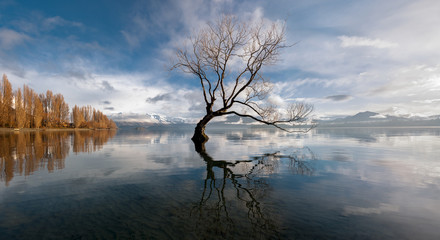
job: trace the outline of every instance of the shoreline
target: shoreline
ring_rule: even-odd
[[[114,130],[112,129],[101,129],[83,128],[23,128],[19,129],[15,128],[0,128],[0,132],[42,132],[47,131],[47,132],[66,131],[86,131],[105,130]],[[118,129],[113,129],[116,130]]]

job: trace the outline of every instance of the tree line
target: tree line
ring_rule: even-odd
[[[66,103],[62,94],[55,94],[49,90],[44,93],[39,94],[24,84],[23,89],[19,88],[13,92],[12,85],[4,73],[0,85],[0,127],[7,128],[96,128],[101,129],[116,128],[116,124],[100,111],[90,106],[81,107],[75,106],[70,114],[70,106]]]

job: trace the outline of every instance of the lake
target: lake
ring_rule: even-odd
[[[55,131],[0,133],[0,239],[440,239],[440,128],[318,128],[304,134],[293,134],[271,129],[210,129],[208,125],[207,133],[210,137],[204,153],[197,153],[190,139],[192,131],[183,129],[148,131]]]

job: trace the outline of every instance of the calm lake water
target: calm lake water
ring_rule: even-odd
[[[306,134],[291,134],[275,130],[256,129],[236,130],[223,130],[207,129],[211,140],[206,144],[206,154],[197,154],[190,139],[191,131],[107,131],[0,133],[0,239],[440,239],[440,128],[406,128],[383,129],[379,128],[325,129],[318,128]]]

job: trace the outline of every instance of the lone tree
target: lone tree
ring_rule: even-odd
[[[238,21],[237,16],[225,15],[213,23],[209,23],[190,39],[191,46],[179,49],[176,53],[176,61],[171,69],[179,69],[186,73],[192,73],[200,82],[203,96],[206,107],[206,114],[197,124],[192,139],[199,151],[208,138],[204,131],[206,126],[213,118],[228,115],[235,115],[252,119],[258,122],[274,126],[280,129],[291,132],[284,124],[293,124],[304,123],[313,110],[313,105],[300,102],[291,103],[287,108],[282,109],[266,100],[272,89],[272,84],[262,76],[262,70],[264,66],[273,64],[278,60],[281,49],[288,47],[285,43],[285,30],[284,25],[275,23],[266,24],[262,21],[255,23]]]

